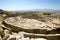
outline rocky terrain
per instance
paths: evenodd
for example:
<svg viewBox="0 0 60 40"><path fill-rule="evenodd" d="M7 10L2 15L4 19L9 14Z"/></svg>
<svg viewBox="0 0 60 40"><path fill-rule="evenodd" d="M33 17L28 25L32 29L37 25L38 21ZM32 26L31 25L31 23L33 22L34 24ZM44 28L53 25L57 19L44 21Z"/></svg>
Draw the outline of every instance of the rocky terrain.
<svg viewBox="0 0 60 40"><path fill-rule="evenodd" d="M48 14L49 15L43 14L45 15L39 14L35 14L37 13L33 14L29 14L23 13L25 14L19 14L18 16L16 15L10 16L12 15L9 16L4 13L2 14L0 14L0 40L60 40L60 18L59 14L50 14L52 15Z"/></svg>

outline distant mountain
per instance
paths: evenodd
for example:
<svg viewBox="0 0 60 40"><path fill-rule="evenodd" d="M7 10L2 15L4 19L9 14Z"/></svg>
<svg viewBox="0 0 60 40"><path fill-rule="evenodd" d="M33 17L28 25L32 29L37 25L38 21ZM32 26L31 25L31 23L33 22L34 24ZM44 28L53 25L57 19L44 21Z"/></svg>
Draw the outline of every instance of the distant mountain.
<svg viewBox="0 0 60 40"><path fill-rule="evenodd" d="M35 11L42 12L59 12L60 14L60 8L59 10L49 9L32 9L28 10L22 10L10 11L8 12L37 12ZM5 10L0 9L0 12L5 11Z"/></svg>
<svg viewBox="0 0 60 40"><path fill-rule="evenodd" d="M23 10L11 11L14 12L33 12L37 11L42 12L60 12L60 8L59 10L49 9L37 9L31 10L33 9L29 10Z"/></svg>
<svg viewBox="0 0 60 40"><path fill-rule="evenodd" d="M30 11L35 11L46 12L60 12L60 8L59 10L49 9L35 9Z"/></svg>

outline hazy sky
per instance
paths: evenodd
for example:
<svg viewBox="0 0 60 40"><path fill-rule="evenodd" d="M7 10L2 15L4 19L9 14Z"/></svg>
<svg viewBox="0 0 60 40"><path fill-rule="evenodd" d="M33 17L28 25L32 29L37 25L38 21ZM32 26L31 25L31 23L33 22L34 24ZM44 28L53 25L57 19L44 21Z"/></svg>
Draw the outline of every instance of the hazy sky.
<svg viewBox="0 0 60 40"><path fill-rule="evenodd" d="M60 0L0 0L0 9L9 10L22 10L35 9L60 9Z"/></svg>

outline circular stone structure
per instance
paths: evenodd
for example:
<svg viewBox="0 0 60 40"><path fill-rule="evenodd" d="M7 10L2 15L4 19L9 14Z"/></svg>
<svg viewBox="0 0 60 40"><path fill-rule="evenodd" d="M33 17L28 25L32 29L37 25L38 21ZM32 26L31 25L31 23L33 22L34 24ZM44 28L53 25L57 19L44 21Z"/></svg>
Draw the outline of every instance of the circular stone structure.
<svg viewBox="0 0 60 40"><path fill-rule="evenodd" d="M51 32L51 33L56 33L56 32L54 32L55 30L53 30L52 32L51 31L52 30L52 27L49 27L46 23L39 21L35 19L21 18L20 16L17 16L17 17L10 17L10 18L5 19L3 22L4 25L12 30L11 30L15 32L18 32L18 31L25 31L25 32L29 32L29 33L39 33L39 34L46 34ZM53 29L54 29L54 28Z"/></svg>

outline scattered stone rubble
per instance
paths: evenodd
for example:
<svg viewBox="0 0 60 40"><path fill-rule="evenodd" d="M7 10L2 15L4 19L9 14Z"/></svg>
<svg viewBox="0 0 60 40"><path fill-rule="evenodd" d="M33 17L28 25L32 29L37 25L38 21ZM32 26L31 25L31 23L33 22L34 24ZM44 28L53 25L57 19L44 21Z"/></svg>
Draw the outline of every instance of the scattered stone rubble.
<svg viewBox="0 0 60 40"><path fill-rule="evenodd" d="M40 21L33 19L26 19L20 18L19 20L19 17L15 17L15 18L12 17L7 19L6 18L5 22L12 25L19 27L21 27L27 29L38 29L42 28L40 29L45 28L42 26L46 26L46 24Z"/></svg>

